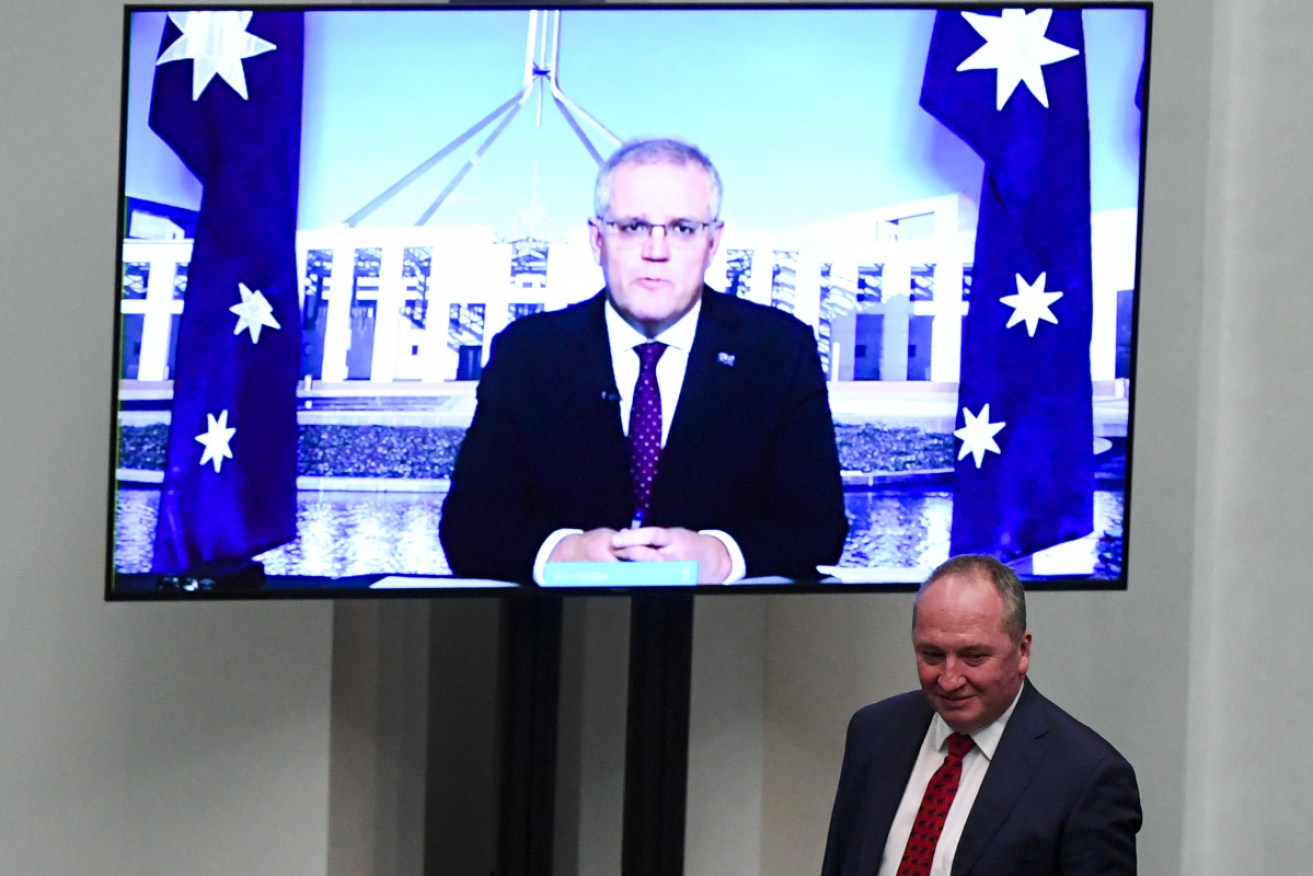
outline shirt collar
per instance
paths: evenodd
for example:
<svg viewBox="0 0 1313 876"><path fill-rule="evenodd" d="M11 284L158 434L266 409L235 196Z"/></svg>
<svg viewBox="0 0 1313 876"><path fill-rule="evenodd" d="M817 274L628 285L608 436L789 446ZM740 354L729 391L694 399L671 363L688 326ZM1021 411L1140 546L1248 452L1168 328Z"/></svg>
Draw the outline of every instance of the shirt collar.
<svg viewBox="0 0 1313 876"><path fill-rule="evenodd" d="M648 341L646 337L627 323L615 308L608 297L605 302L604 312L610 350L614 358L617 353L628 351ZM700 295L690 310L675 323L652 339L687 353L692 347L702 303Z"/></svg>
<svg viewBox="0 0 1313 876"><path fill-rule="evenodd" d="M992 759L1008 722L1026 685L1024 681L1013 701L1000 717L990 724L970 735L975 745L988 760ZM931 743L936 751L945 751L948 737L954 732L936 712L932 719L929 731Z"/></svg>

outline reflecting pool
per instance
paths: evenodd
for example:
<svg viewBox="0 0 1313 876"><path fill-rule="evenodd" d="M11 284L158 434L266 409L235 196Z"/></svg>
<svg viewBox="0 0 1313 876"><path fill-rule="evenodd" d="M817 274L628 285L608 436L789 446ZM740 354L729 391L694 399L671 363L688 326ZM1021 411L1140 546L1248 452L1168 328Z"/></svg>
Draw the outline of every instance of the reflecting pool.
<svg viewBox="0 0 1313 876"><path fill-rule="evenodd" d="M258 557L269 575L332 577L380 574L450 575L437 535L444 492L408 493L303 491L298 495L298 537L292 542ZM953 494L944 490L893 489L847 491L844 499L851 527L839 566L872 571L869 578L856 571L844 579L874 583L890 580L915 581L948 556ZM1095 494L1095 534L1062 547L1053 562L1068 563L1073 573L1115 578L1119 575L1124 495L1118 490L1098 490ZM115 566L120 573L148 573L158 510L159 490L124 488L117 493ZM1037 574L1064 574L1060 566L1036 567Z"/></svg>

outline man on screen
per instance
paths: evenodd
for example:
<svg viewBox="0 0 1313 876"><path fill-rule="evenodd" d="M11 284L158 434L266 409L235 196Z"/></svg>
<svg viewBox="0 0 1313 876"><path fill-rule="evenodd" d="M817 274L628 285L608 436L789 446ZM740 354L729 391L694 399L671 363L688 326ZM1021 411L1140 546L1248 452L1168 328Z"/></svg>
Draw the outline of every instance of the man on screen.
<svg viewBox="0 0 1313 876"><path fill-rule="evenodd" d="M913 603L913 642L921 688L860 709L851 720L822 871L825 876L967 876L1054 876L1130 874L1136 873L1136 835L1142 820L1134 769L1111 745L1045 698L1026 680L1032 635L1026 628L1024 591L1013 570L991 557L964 554L941 565L922 586Z"/></svg>
<svg viewBox="0 0 1313 876"><path fill-rule="evenodd" d="M589 238L606 287L590 299L562 310L521 318L497 337L479 384L477 408L456 462L441 522L441 541L455 575L541 581L546 562L696 560L701 583L715 583L762 575L810 576L818 565L837 562L847 531L833 425L812 329L789 314L713 292L702 281L722 237L720 175L702 151L678 140L643 140L622 146L598 171Z"/></svg>

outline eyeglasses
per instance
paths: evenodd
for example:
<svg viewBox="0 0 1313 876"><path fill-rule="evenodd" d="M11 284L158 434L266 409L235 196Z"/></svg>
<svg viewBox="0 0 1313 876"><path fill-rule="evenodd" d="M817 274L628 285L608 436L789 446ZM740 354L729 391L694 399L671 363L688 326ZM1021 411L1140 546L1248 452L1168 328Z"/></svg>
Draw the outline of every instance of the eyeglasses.
<svg viewBox="0 0 1313 876"><path fill-rule="evenodd" d="M666 223L652 223L639 219L608 220L601 217L596 217L598 222L621 243L638 245L647 240L657 228L662 229L665 240L672 245L691 245L697 242L703 230L721 226L719 221L711 221L707 222L687 219L676 219Z"/></svg>

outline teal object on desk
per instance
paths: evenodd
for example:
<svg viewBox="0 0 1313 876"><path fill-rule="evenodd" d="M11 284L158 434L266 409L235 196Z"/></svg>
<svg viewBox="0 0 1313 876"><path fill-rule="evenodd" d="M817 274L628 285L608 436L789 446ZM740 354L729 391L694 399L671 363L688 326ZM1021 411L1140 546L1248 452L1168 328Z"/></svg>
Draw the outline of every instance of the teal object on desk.
<svg viewBox="0 0 1313 876"><path fill-rule="evenodd" d="M670 561L666 562L557 562L545 564L543 587L631 587L654 586L694 586L698 580L696 561Z"/></svg>

